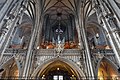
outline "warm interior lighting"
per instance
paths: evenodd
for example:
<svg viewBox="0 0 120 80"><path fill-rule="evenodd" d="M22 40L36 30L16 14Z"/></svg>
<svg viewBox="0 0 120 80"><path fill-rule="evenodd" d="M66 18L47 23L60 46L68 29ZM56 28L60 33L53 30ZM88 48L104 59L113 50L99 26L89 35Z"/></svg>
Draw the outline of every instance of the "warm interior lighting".
<svg viewBox="0 0 120 80"><path fill-rule="evenodd" d="M44 77L46 76L44 75L43 74L42 79L46 79Z"/></svg>
<svg viewBox="0 0 120 80"><path fill-rule="evenodd" d="M120 80L120 77L118 76L115 77L116 80Z"/></svg>
<svg viewBox="0 0 120 80"><path fill-rule="evenodd" d="M114 79L118 80L119 79L118 76L114 74L110 77L112 77L112 79ZM117 77L118 79L116 79Z"/></svg>
<svg viewBox="0 0 120 80"><path fill-rule="evenodd" d="M71 76L74 77L74 75Z"/></svg>
<svg viewBox="0 0 120 80"><path fill-rule="evenodd" d="M43 71L41 71L41 73L38 74L38 76L40 76L42 79L43 75L45 75L44 79L45 78L45 80L63 80L67 78L71 78L71 79L67 79L67 80L71 80L72 79L72 80L78 80L77 77L76 73L74 72L74 69L70 67L69 65L63 62L58 60L58 61L56 61L50 64L47 67L44 67ZM74 77L71 76L74 75ZM75 79L72 78L75 78ZM63 73L65 73L63 74ZM55 77L55 76L57 76ZM65 78L63 79L63 78Z"/></svg>
<svg viewBox="0 0 120 80"><path fill-rule="evenodd" d="M39 47L38 45L37 49L41 48Z"/></svg>
<svg viewBox="0 0 120 80"><path fill-rule="evenodd" d="M65 42L65 46L64 47L65 49L69 49L70 47L69 42Z"/></svg>
<svg viewBox="0 0 120 80"><path fill-rule="evenodd" d="M114 67L109 63L105 61L107 60L103 60L100 65L99 69L98 70L98 79L100 80L104 80L108 79L113 80L111 79L116 79L118 75L117 71L114 70Z"/></svg>
<svg viewBox="0 0 120 80"><path fill-rule="evenodd" d="M16 78L19 76L19 71L17 70L15 70L13 74Z"/></svg>
<svg viewBox="0 0 120 80"><path fill-rule="evenodd" d="M47 46L46 49L49 49L49 46Z"/></svg>
<svg viewBox="0 0 120 80"><path fill-rule="evenodd" d="M59 70L59 68L56 69Z"/></svg>
<svg viewBox="0 0 120 80"><path fill-rule="evenodd" d="M110 46L106 45L108 46L105 46L105 49L110 49Z"/></svg>
<svg viewBox="0 0 120 80"><path fill-rule="evenodd" d="M53 49L54 47L51 41L47 46L46 48L49 49Z"/></svg>
<svg viewBox="0 0 120 80"><path fill-rule="evenodd" d="M78 65L80 65L80 62L77 62Z"/></svg>
<svg viewBox="0 0 120 80"><path fill-rule="evenodd" d="M98 78L99 80L103 80L105 79L101 76L99 76Z"/></svg>
<svg viewBox="0 0 120 80"><path fill-rule="evenodd" d="M99 34L97 32L96 37L97 38L99 38Z"/></svg>
<svg viewBox="0 0 120 80"><path fill-rule="evenodd" d="M79 47L81 44L82 43L78 43Z"/></svg>

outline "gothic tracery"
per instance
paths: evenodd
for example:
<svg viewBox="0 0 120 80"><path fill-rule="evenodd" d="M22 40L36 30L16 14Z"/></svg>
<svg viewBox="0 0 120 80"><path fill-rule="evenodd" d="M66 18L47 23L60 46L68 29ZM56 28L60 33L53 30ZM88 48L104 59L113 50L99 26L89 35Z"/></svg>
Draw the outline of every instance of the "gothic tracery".
<svg viewBox="0 0 120 80"><path fill-rule="evenodd" d="M17 78L34 78L32 79L39 78L45 80L49 78L51 80L69 80L87 79L91 80L96 78L100 80L111 79L119 79L120 71L120 14L120 0L2 0L0 3L0 14L1 12L0 19L0 78L6 78L8 79L16 77Z"/></svg>

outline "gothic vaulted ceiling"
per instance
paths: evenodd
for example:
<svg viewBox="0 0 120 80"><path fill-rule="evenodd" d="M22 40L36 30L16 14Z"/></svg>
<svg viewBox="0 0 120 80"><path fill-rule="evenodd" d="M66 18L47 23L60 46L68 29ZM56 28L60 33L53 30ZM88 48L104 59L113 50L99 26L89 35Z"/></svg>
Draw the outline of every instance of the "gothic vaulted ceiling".
<svg viewBox="0 0 120 80"><path fill-rule="evenodd" d="M49 14L52 20L53 19L57 19L59 15L60 16L62 16L59 18L63 19L67 19L67 15L70 14L74 14L76 12L77 6L77 1L79 0L42 0L42 8L43 14Z"/></svg>

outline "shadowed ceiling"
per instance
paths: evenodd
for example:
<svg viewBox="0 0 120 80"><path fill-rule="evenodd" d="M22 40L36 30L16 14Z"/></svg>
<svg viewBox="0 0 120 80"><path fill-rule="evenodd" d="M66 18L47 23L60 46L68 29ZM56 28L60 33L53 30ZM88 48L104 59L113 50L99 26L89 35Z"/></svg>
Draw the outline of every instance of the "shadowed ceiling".
<svg viewBox="0 0 120 80"><path fill-rule="evenodd" d="M42 5L43 3L42 8L42 10L44 15L47 14L51 15L50 16L50 19L53 20L58 20L58 16L60 20L64 20L68 19L68 15L71 14L75 14L75 13L77 9L77 1L79 0L42 0Z"/></svg>

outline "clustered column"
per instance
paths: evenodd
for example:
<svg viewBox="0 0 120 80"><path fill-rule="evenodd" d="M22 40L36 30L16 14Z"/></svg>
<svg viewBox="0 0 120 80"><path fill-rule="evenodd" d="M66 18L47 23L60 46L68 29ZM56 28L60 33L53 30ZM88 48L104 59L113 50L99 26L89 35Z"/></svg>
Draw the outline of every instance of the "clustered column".
<svg viewBox="0 0 120 80"><path fill-rule="evenodd" d="M0 41L0 62L3 56L4 52L8 45L13 36L13 33L16 28L15 28L18 24L20 20L23 13L23 6L19 3L25 3L21 0L22 1L18 1L14 0L13 2L15 2L12 4L16 6L10 7L11 12L10 10L9 13L4 16L8 16L4 19L3 18L4 23L1 28L2 34L1 32Z"/></svg>
<svg viewBox="0 0 120 80"><path fill-rule="evenodd" d="M98 16L99 22L106 31L106 36L108 39L114 52L116 59L118 63L118 67L120 67L120 53L119 55L120 49L120 36L116 31L120 30L119 29L119 27L116 22L117 22L116 18L113 16L117 14L114 13L118 13L113 11L112 12L112 8L110 8L106 2L106 1L95 1L96 5L95 3L96 7L95 8L97 16ZM107 1L111 2L110 0ZM114 4L112 5L111 3L112 7ZM119 10L118 11L119 13Z"/></svg>

